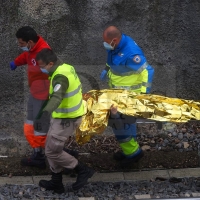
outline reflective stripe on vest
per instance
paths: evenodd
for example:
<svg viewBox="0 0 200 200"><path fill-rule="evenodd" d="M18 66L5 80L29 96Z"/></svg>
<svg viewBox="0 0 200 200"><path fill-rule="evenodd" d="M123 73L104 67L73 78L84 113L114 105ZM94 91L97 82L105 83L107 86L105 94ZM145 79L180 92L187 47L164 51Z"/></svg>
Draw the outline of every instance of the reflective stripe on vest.
<svg viewBox="0 0 200 200"><path fill-rule="evenodd" d="M118 86L112 85L112 88L120 89L131 90L135 90L141 88L142 84L137 84L139 85L131 86Z"/></svg>
<svg viewBox="0 0 200 200"><path fill-rule="evenodd" d="M110 68L110 70L114 75L121 76L129 76L133 74L140 74L143 70L147 68L149 64L146 62L136 71L133 71L122 73L115 72L114 70Z"/></svg>
<svg viewBox="0 0 200 200"><path fill-rule="evenodd" d="M143 83L145 82L142 83L137 85L131 86L116 86L112 84L112 88L120 89L131 90L135 90L141 88L142 86L147 87L151 87L151 83Z"/></svg>
<svg viewBox="0 0 200 200"><path fill-rule="evenodd" d="M70 92L65 94L64 98L68 98L73 96L77 94L81 88L81 85L79 85L78 88L73 91Z"/></svg>
<svg viewBox="0 0 200 200"><path fill-rule="evenodd" d="M82 98L78 105L75 106L71 108L59 108L55 110L55 112L62 113L66 113L73 112L77 110L81 107L82 103Z"/></svg>

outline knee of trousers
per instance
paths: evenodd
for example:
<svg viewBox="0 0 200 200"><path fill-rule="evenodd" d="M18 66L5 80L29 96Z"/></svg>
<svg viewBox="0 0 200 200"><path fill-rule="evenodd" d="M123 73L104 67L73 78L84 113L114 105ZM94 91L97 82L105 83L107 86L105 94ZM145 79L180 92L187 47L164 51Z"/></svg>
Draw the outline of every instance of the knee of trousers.
<svg viewBox="0 0 200 200"><path fill-rule="evenodd" d="M60 141L55 139L53 140L54 139L48 140L48 138L45 146L45 155L50 158L57 158L59 154L60 155L62 153L65 141L64 143L64 141Z"/></svg>
<svg viewBox="0 0 200 200"><path fill-rule="evenodd" d="M113 128L113 131L117 140L124 140L124 139L132 137L136 139L137 133L136 128L136 124L125 124L124 128L119 130Z"/></svg>
<svg viewBox="0 0 200 200"><path fill-rule="evenodd" d="M45 154L47 157L51 157L54 153L46 144L45 146Z"/></svg>

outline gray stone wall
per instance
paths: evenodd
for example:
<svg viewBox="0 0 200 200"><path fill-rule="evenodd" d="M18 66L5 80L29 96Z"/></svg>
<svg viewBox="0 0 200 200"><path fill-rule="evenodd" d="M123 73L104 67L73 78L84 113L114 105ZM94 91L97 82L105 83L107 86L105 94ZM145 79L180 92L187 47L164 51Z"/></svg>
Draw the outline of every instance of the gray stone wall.
<svg viewBox="0 0 200 200"><path fill-rule="evenodd" d="M21 67L14 71L10 71L9 64L21 51L18 49L16 41L15 34L18 28L25 25L31 25L39 34L43 36L62 59L66 62L74 65L83 83L84 93L92 88L97 89L107 88L107 84L99 81L99 75L105 64L106 54L102 44L102 31L109 25L116 25L125 33L133 37L143 50L149 62L155 69L155 76L153 84L152 93L167 95L167 96L198 100L200 97L199 87L200 89L200 70L199 66L200 42L199 36L200 30L200 2L197 0L172 0L170 1L162 0L76 0L0 0L1 9L0 14L0 71L1 75L0 84L0 155L10 155L24 154L29 148L23 134L23 123L26 111L26 103L28 92L25 66Z"/></svg>

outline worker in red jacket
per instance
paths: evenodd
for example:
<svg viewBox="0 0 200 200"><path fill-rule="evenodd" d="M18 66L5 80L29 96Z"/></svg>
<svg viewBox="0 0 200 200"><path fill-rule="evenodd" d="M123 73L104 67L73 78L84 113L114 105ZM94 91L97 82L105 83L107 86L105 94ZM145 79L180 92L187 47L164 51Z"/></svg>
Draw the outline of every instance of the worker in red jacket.
<svg viewBox="0 0 200 200"><path fill-rule="evenodd" d="M21 164L27 166L35 166L40 168L44 168L46 167L44 154L42 152L42 148L44 148L45 141L46 137L46 133L40 133L34 130L33 126L33 122L40 110L46 99L48 99L49 84L48 75L43 73L40 69L35 59L38 52L45 48L51 48L47 43L41 36L37 35L36 31L32 28L28 26L24 26L17 31L16 34L19 46L24 52L17 57L14 61L10 62L10 66L11 70L15 70L18 66L27 65L28 67L27 71L28 75L28 82L30 90L30 95L28 100L27 109L27 116L26 120L24 124L24 134L31 147L34 149L33 154L29 157L21 159Z"/></svg>
<svg viewBox="0 0 200 200"><path fill-rule="evenodd" d="M41 36L37 35L36 31L32 28L28 26L24 26L17 31L16 34L19 46L23 51L14 61L10 62L10 66L11 70L15 70L18 66L27 65L28 67L27 71L28 75L28 83L30 90L30 94L27 105L27 113L26 120L24 124L24 134L31 147L34 149L33 154L29 157L21 159L21 164L27 166L35 166L40 168L44 168L46 167L44 154L42 152L42 148L44 148L45 141L46 137L46 133L40 133L34 130L33 126L33 122L40 110L42 106L48 98L49 84L48 75L43 73L40 69L35 59L38 52L45 48L51 48L47 43Z"/></svg>

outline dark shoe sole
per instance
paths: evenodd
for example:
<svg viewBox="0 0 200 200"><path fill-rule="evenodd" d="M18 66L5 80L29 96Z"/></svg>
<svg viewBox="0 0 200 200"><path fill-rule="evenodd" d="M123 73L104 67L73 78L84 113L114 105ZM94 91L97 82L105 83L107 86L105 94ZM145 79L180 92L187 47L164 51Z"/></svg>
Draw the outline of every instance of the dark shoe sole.
<svg viewBox="0 0 200 200"><path fill-rule="evenodd" d="M88 173L87 176L85 176L83 181L81 183L77 183L76 185L76 183L72 184L72 189L74 190L78 190L83 187L83 186L87 184L88 179L92 177L95 172L92 168Z"/></svg>

